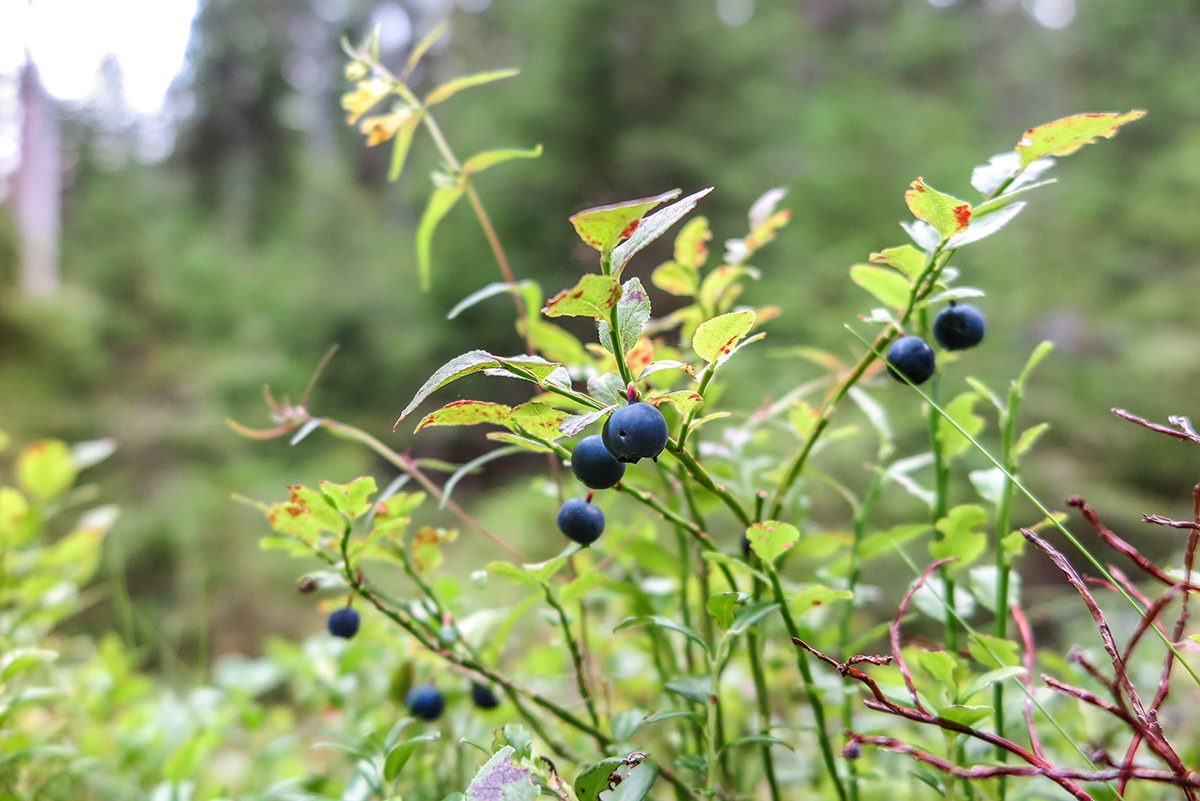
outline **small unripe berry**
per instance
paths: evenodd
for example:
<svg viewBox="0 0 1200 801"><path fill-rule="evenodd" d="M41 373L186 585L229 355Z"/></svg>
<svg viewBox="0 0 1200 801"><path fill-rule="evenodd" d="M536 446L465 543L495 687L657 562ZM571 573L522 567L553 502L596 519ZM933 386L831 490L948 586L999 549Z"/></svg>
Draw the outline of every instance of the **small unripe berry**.
<svg viewBox="0 0 1200 801"><path fill-rule="evenodd" d="M626 469L625 464L617 460L607 448L601 435L591 435L581 440L572 451L571 465L574 475L586 486L592 489L605 489L616 485L622 478Z"/></svg>
<svg viewBox="0 0 1200 801"><path fill-rule="evenodd" d="M913 384L920 384L927 380L934 374L936 367L935 353L929 344L919 336L909 335L900 338L889 348L886 359L891 375L898 381L903 382L905 378Z"/></svg>
<svg viewBox="0 0 1200 801"><path fill-rule="evenodd" d="M599 508L582 498L570 498L562 506L557 516L557 525L561 532L570 539L585 547L596 541L604 529L606 519Z"/></svg>
<svg viewBox="0 0 1200 801"><path fill-rule="evenodd" d="M360 619L359 613L350 606L344 606L331 613L327 621L328 632L334 636L348 639L353 637L359 629Z"/></svg>
<svg viewBox="0 0 1200 801"><path fill-rule="evenodd" d="M602 430L603 443L616 459L622 462L636 463L642 458L656 459L665 447L669 437L668 427L662 413L651 404L638 401L618 408L611 413Z"/></svg>
<svg viewBox="0 0 1200 801"><path fill-rule="evenodd" d="M936 317L933 324L933 333L939 344L948 350L960 350L974 347L983 339L986 328L985 318L977 308L968 304L958 304L952 301L950 305L941 311Z"/></svg>
<svg viewBox="0 0 1200 801"><path fill-rule="evenodd" d="M409 712L416 717L429 721L435 720L440 717L444 709L445 703L444 695L432 684L426 683L414 687L406 694L405 705Z"/></svg>
<svg viewBox="0 0 1200 801"><path fill-rule="evenodd" d="M500 701L492 690L486 685L479 682L473 682L471 687L472 695L472 701L478 708L487 710L495 708L500 705Z"/></svg>

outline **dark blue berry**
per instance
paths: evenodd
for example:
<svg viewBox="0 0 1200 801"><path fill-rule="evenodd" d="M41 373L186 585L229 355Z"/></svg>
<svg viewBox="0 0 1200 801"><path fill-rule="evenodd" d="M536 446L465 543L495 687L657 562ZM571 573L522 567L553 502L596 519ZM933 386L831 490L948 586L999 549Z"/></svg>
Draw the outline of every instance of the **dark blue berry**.
<svg viewBox="0 0 1200 801"><path fill-rule="evenodd" d="M472 695L472 700L476 707L487 710L495 708L499 706L500 702L496 695L488 686L478 682L473 682L471 687Z"/></svg>
<svg viewBox="0 0 1200 801"><path fill-rule="evenodd" d="M626 469L625 465L614 457L606 447L601 435L591 435L581 440L572 451L571 466L576 477L586 486L592 489L604 489L612 487L621 480Z"/></svg>
<svg viewBox="0 0 1200 801"><path fill-rule="evenodd" d="M636 402L618 408L610 415L603 428L602 434L603 444L618 461L635 463L642 458L656 459L665 447L669 436L667 424L661 412L653 405L643 402Z"/></svg>
<svg viewBox="0 0 1200 801"><path fill-rule="evenodd" d="M328 632L334 636L350 639L359 631L360 617L358 612L349 605L338 609L331 613L327 621Z"/></svg>
<svg viewBox="0 0 1200 801"><path fill-rule="evenodd" d="M909 335L901 337L889 348L886 359L892 376L898 381L903 382L905 378L913 384L922 384L934 374L936 367L935 353L929 344L918 336Z"/></svg>
<svg viewBox="0 0 1200 801"><path fill-rule="evenodd" d="M444 709L445 703L444 695L432 684L426 683L414 687L406 694L405 705L411 714L419 718L430 721L435 720L440 717Z"/></svg>
<svg viewBox="0 0 1200 801"><path fill-rule="evenodd" d="M953 302L936 316L933 325L933 332L939 344L948 350L960 350L974 347L983 339L986 328L985 318L977 308L968 304L958 304Z"/></svg>
<svg viewBox="0 0 1200 801"><path fill-rule="evenodd" d="M605 520L603 513L598 507L581 498L571 498L564 503L557 516L557 524L561 532L570 539L582 545L587 546L594 542L604 530Z"/></svg>

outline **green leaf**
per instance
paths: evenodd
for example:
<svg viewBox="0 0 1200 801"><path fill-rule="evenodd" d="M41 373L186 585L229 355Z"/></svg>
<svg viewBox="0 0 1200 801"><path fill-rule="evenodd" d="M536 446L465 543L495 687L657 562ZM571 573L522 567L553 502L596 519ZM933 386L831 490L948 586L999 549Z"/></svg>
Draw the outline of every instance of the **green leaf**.
<svg viewBox="0 0 1200 801"><path fill-rule="evenodd" d="M566 413L545 403L532 401L517 406L512 410L511 421L518 431L552 442L562 436L559 427L567 417Z"/></svg>
<svg viewBox="0 0 1200 801"><path fill-rule="evenodd" d="M38 516L31 511L24 495L13 487L0 487L0 552L25 545L37 532Z"/></svg>
<svg viewBox="0 0 1200 801"><path fill-rule="evenodd" d="M583 276L575 286L563 290L548 301L542 311L548 317L577 316L590 317L597 320L607 320L611 310L622 297L622 289L616 277L590 273Z"/></svg>
<svg viewBox="0 0 1200 801"><path fill-rule="evenodd" d="M736 610L746 603L751 597L747 592L725 592L710 597L706 603L706 610L718 623L722 629L728 629L732 624L735 616Z"/></svg>
<svg viewBox="0 0 1200 801"><path fill-rule="evenodd" d="M855 264L850 269L850 276L853 282L868 292L888 307L901 311L907 308L911 290L910 281L895 270L867 264Z"/></svg>
<svg viewBox="0 0 1200 801"><path fill-rule="evenodd" d="M1142 110L1132 110L1125 113L1088 113L1069 116L1027 130L1018 143L1016 149L1021 159L1022 166L1026 166L1037 159L1046 156L1058 157L1068 155L1101 137L1112 138L1124 124L1143 118L1146 112Z"/></svg>
<svg viewBox="0 0 1200 801"><path fill-rule="evenodd" d="M885 264L898 270L910 279L916 279L925 269L927 258L924 253L912 245L907 244L900 246L886 249L880 252L870 253L869 262L876 264Z"/></svg>
<svg viewBox="0 0 1200 801"><path fill-rule="evenodd" d="M58 656L57 652L52 650L26 647L11 649L0 656L0 682L7 682L20 674L30 670L39 665L47 664L56 660Z"/></svg>
<svg viewBox="0 0 1200 801"><path fill-rule="evenodd" d="M935 559L952 558L956 560L949 568L958 569L971 563L983 553L987 545L987 537L975 529L986 524L988 517L986 511L981 507L974 505L960 505L950 510L948 514L936 523L936 529L944 535L930 544L930 554Z"/></svg>
<svg viewBox="0 0 1200 801"><path fill-rule="evenodd" d="M496 575L511 579L519 583L534 587L540 586L538 581L530 572L511 562L494 561L487 564L485 568L488 575Z"/></svg>
<svg viewBox="0 0 1200 801"><path fill-rule="evenodd" d="M398 180L402 173L417 128L424 116L424 111L415 111L398 126L392 138L393 143L388 172L388 180L394 182Z"/></svg>
<svg viewBox="0 0 1200 801"><path fill-rule="evenodd" d="M325 481L320 481L320 489L322 493L342 516L348 520L355 520L369 511L373 507L369 498L377 492L377 486L374 478L370 476L364 476L347 483L341 484Z"/></svg>
<svg viewBox="0 0 1200 801"><path fill-rule="evenodd" d="M16 475L19 483L28 495L44 500L53 498L68 490L75 480L76 469L72 461L69 447L62 441L55 439L48 439L32 443L22 450L17 460Z"/></svg>
<svg viewBox="0 0 1200 801"><path fill-rule="evenodd" d="M477 772L468 786L465 794L467 801L535 801L539 794L538 786L534 781L532 771L514 762L515 749L511 746L505 746L493 755Z"/></svg>
<svg viewBox="0 0 1200 801"><path fill-rule="evenodd" d="M779 603L772 601L762 600L745 606L738 610L733 623L727 633L732 636L739 636L747 631L768 615L779 608Z"/></svg>
<svg viewBox="0 0 1200 801"><path fill-rule="evenodd" d="M1013 456L1018 457L1029 451L1050 427L1049 423L1043 422L1032 426L1021 433L1016 442L1013 449Z"/></svg>
<svg viewBox="0 0 1200 801"><path fill-rule="evenodd" d="M472 425L484 423L497 425L511 429L510 418L514 409L504 404L472 400L463 400L450 403L438 410L429 414L420 421L414 430L416 432L430 426L449 426Z"/></svg>
<svg viewBox="0 0 1200 801"><path fill-rule="evenodd" d="M480 302L493 296L506 293L514 295L519 292L531 288L536 288L536 284L531 281L519 281L514 283L504 282L494 282L474 292L455 305L447 314L446 319L450 320L454 319L460 314Z"/></svg>
<svg viewBox="0 0 1200 801"><path fill-rule="evenodd" d="M962 691L961 700L965 702L970 700L975 695L993 685L1007 680L1025 675L1026 671L1024 667L1018 666L1011 666L992 670L973 679L966 689Z"/></svg>
<svg viewBox="0 0 1200 801"><path fill-rule="evenodd" d="M428 291L431 283L431 253L433 236L438 225L454 206L463 194L464 188L459 185L447 187L437 187L431 194L417 228L416 237L416 248L420 288L424 291Z"/></svg>
<svg viewBox="0 0 1200 801"><path fill-rule="evenodd" d="M698 328L692 338L692 349L705 361L712 362L730 353L736 343L746 335L755 324L755 312L747 310L720 315L704 322Z"/></svg>
<svg viewBox="0 0 1200 801"><path fill-rule="evenodd" d="M522 356L507 358L497 356L482 350L473 350L452 359L441 367L429 378L402 412L396 422L396 427L423 401L436 390L464 377L478 372L508 368L515 368L516 372L511 369L505 369L506 374L513 375L537 382L543 381L562 365L532 356Z"/></svg>
<svg viewBox="0 0 1200 801"><path fill-rule="evenodd" d="M696 643L707 653L709 653L708 645L701 636L685 625L664 617L655 615L627 617L614 627L613 632L628 628L646 626L650 626L679 633Z"/></svg>
<svg viewBox="0 0 1200 801"><path fill-rule="evenodd" d="M798 542L800 537L799 530L793 525L778 521L769 520L754 523L747 530L746 534L752 550L755 555L767 565L773 565L781 556Z"/></svg>
<svg viewBox="0 0 1200 801"><path fill-rule="evenodd" d="M481 152L470 157L463 163L463 172L468 175L476 175L493 166L515 159L532 159L539 158L543 152L542 145L538 145L533 148L525 149L499 149Z"/></svg>
<svg viewBox="0 0 1200 801"><path fill-rule="evenodd" d="M571 216L570 221L583 243L603 253L611 253L620 241L629 237L635 232L643 217L653 208L680 195L678 188L659 195L585 209Z"/></svg>
<svg viewBox="0 0 1200 801"><path fill-rule="evenodd" d="M448 27L448 21L443 20L415 45L407 60L404 74L406 78L416 67L426 53L445 33Z"/></svg>
<svg viewBox="0 0 1200 801"><path fill-rule="evenodd" d="M712 235L707 218L703 217L696 217L685 224L675 239L673 255L675 263L685 267L696 269L704 265L708 255L708 242L712 240Z"/></svg>
<svg viewBox="0 0 1200 801"><path fill-rule="evenodd" d="M1016 667L1022 665L1021 647L1017 642L981 633L974 633L968 643L968 650L973 659L988 668L1003 668Z"/></svg>
<svg viewBox="0 0 1200 801"><path fill-rule="evenodd" d="M947 691L947 695L952 696L957 685L956 671L959 666L958 661L950 652L939 650L920 651L916 659L917 664L937 682L941 687Z"/></svg>
<svg viewBox="0 0 1200 801"><path fill-rule="evenodd" d="M795 751L794 745L780 738L771 735L759 734L739 738L724 745L720 752L724 752L732 749L749 745L760 745L764 744L781 746L786 748L791 751Z"/></svg>
<svg viewBox="0 0 1200 801"><path fill-rule="evenodd" d="M985 419L974 412L974 407L980 396L972 391L966 391L957 396L943 407L947 417L955 422L971 437L977 437L986 424ZM970 446L970 440L955 426L943 421L938 427L937 436L942 448L944 459L948 462L965 452Z"/></svg>
<svg viewBox="0 0 1200 801"><path fill-rule="evenodd" d="M951 237L947 243L947 247L956 248L979 241L1001 230L1025 208L1025 202L1017 202L984 215L980 213L975 214L970 224L966 230Z"/></svg>
<svg viewBox="0 0 1200 801"><path fill-rule="evenodd" d="M905 195L906 204L915 217L930 224L943 239L965 230L970 223L972 215L971 205L965 201L940 192L925 184L922 178L917 177L911 184Z"/></svg>
<svg viewBox="0 0 1200 801"><path fill-rule="evenodd" d="M651 308L650 299L638 278L632 278L624 284L621 297L616 306L618 333L622 350L627 353L635 347L651 316ZM612 353L612 346L607 318L599 321L599 342L607 350Z"/></svg>
<svg viewBox="0 0 1200 801"><path fill-rule="evenodd" d="M670 261L660 265L651 273L651 280L654 285L666 292L675 296L688 297L694 296L698 291L700 284L699 272L697 268L685 265L675 261Z"/></svg>
<svg viewBox="0 0 1200 801"><path fill-rule="evenodd" d="M620 711L612 716L611 727L614 739L620 742L629 742L637 731L646 722L648 714L645 710L635 708Z"/></svg>
<svg viewBox="0 0 1200 801"><path fill-rule="evenodd" d="M611 786L609 777L620 768L626 765L625 759L618 757L609 757L585 765L576 778L573 784L576 796L581 801L598 801L601 793L609 792Z"/></svg>
<svg viewBox="0 0 1200 801"><path fill-rule="evenodd" d="M809 612L826 606L831 603L842 600L849 600L853 598L853 592L848 589L836 589L820 584L808 584L799 591L791 594L788 598L788 607L794 617L799 617Z"/></svg>
<svg viewBox="0 0 1200 801"><path fill-rule="evenodd" d="M711 689L711 678L707 673L698 675L685 676L665 682L664 688L670 692L674 693L702 706L708 706Z"/></svg>
<svg viewBox="0 0 1200 801"><path fill-rule="evenodd" d="M474 73L458 77L438 86L427 94L423 101L424 106L430 107L445 101L462 91L466 89L509 78L520 73L517 69L508 68Z"/></svg>
<svg viewBox="0 0 1200 801"><path fill-rule="evenodd" d="M970 727L994 714L991 706L971 706L956 704L940 707L937 711L938 716L944 719L965 726Z"/></svg>
<svg viewBox="0 0 1200 801"><path fill-rule="evenodd" d="M618 275L633 256L665 233L668 229L694 209L699 200L711 192L712 186L681 199L670 205L642 219L637 228L622 242L613 248L613 258L614 272Z"/></svg>
<svg viewBox="0 0 1200 801"><path fill-rule="evenodd" d="M1054 347L1053 342L1047 340L1039 343L1031 354L1018 377L1015 383L1019 390L1023 390L1032 373L1043 360L1050 355Z"/></svg>
<svg viewBox="0 0 1200 801"><path fill-rule="evenodd" d="M648 761L644 761L631 769L624 777L616 789L608 794L607 801L640 801L647 796L659 773L658 766Z"/></svg>
<svg viewBox="0 0 1200 801"><path fill-rule="evenodd" d="M441 737L438 731L430 731L416 737L402 741L389 751L385 760L383 772L385 781L391 782L396 780L414 752L419 748L428 743L435 742Z"/></svg>

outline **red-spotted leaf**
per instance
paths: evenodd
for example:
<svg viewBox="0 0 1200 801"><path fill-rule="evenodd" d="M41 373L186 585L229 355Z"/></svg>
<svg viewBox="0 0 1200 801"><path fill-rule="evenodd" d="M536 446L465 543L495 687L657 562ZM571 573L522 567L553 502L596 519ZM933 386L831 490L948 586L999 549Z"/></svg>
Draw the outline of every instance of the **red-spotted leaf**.
<svg viewBox="0 0 1200 801"><path fill-rule="evenodd" d="M632 350L637 343L651 316L651 306L649 297L638 278L633 278L625 283L620 300L616 305L618 333L621 348L624 353ZM600 319L598 332L601 345L612 353L612 345L608 321Z"/></svg>
<svg viewBox="0 0 1200 801"><path fill-rule="evenodd" d="M1054 157L1068 155L1101 137L1112 138L1124 124L1143 118L1146 112L1142 110L1132 110L1125 113L1089 113L1073 115L1027 130L1018 143L1016 149L1021 159L1022 166L1027 165L1039 158L1047 156Z"/></svg>
<svg viewBox="0 0 1200 801"><path fill-rule="evenodd" d="M532 401L517 406L512 410L511 421L513 428L548 441L553 441L561 436L560 426L567 417L567 413L541 402Z"/></svg>
<svg viewBox="0 0 1200 801"><path fill-rule="evenodd" d="M613 263L615 273L619 275L623 268L635 254L665 233L668 229L694 209L699 200L712 191L712 186L686 197L642 219L637 227L618 245L613 248Z"/></svg>
<svg viewBox="0 0 1200 801"><path fill-rule="evenodd" d="M500 370L506 375L540 383L557 370L561 365L533 356L499 357L482 350L473 350L454 358L438 369L424 384L405 408L396 422L396 427L423 401L436 390L466 376L485 371Z"/></svg>
<svg viewBox="0 0 1200 801"><path fill-rule="evenodd" d="M570 217L570 222L584 243L601 252L611 252L621 240L628 238L635 232L642 219L649 211L662 203L677 197L680 192L679 188L656 196L637 199L583 210Z"/></svg>
<svg viewBox="0 0 1200 801"><path fill-rule="evenodd" d="M919 177L911 183L905 194L906 204L915 217L930 224L941 237L945 238L966 229L970 223L972 214L972 206L967 202L938 191L924 183L923 179Z"/></svg>
<svg viewBox="0 0 1200 801"><path fill-rule="evenodd" d="M587 274L574 286L559 293L548 301L542 311L547 317L582 316L600 320L607 320L610 311L622 296L622 289L616 277L596 274Z"/></svg>
<svg viewBox="0 0 1200 801"><path fill-rule="evenodd" d="M377 492L377 486L374 478L370 476L364 476L347 483L335 483L322 480L319 486L322 493L342 516L349 520L353 520L367 513L373 506L369 498Z"/></svg>
<svg viewBox="0 0 1200 801"><path fill-rule="evenodd" d="M731 352L737 342L745 336L754 325L755 315L753 311L746 310L724 314L706 321L699 326L692 338L692 347L696 354L706 361L712 362Z"/></svg>
<svg viewBox="0 0 1200 801"><path fill-rule="evenodd" d="M28 494L46 501L68 490L76 478L76 469L71 457L70 448L63 442L56 439L48 439L33 443L25 448L18 457L16 471L19 484Z"/></svg>
<svg viewBox="0 0 1200 801"><path fill-rule="evenodd" d="M799 540L799 530L790 524L778 521L769 520L752 524L747 530L746 535L751 549L762 562L768 565L773 565L783 554L794 546Z"/></svg>
<svg viewBox="0 0 1200 801"><path fill-rule="evenodd" d="M473 400L462 400L453 402L428 415L415 427L416 432L430 426L450 426L473 425L485 423L498 425L509 428L512 408L503 404Z"/></svg>
<svg viewBox="0 0 1200 801"><path fill-rule="evenodd" d="M709 251L708 244L712 237L707 218L698 217L687 222L677 236L674 245L674 260L681 265L698 268L706 262Z"/></svg>

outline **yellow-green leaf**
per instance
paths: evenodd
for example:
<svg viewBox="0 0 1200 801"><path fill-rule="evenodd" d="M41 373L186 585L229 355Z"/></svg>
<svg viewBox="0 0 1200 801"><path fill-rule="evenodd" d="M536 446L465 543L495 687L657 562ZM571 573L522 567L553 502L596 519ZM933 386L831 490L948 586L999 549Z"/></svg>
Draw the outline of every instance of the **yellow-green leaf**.
<svg viewBox="0 0 1200 801"><path fill-rule="evenodd" d="M697 217L686 223L677 236L674 245L674 260L681 265L693 268L698 268L704 264L708 255L708 243L713 236L706 217Z"/></svg>
<svg viewBox="0 0 1200 801"><path fill-rule="evenodd" d="M1016 146L1023 167L1042 157L1054 157L1068 155L1101 137L1112 138L1124 124L1143 118L1146 112L1142 110L1132 110L1125 113L1088 113L1069 116L1027 130Z"/></svg>
<svg viewBox="0 0 1200 801"><path fill-rule="evenodd" d="M60 440L50 439L33 443L25 448L19 456L16 469L17 478L21 486L28 494L44 500L52 498L66 491L74 482L76 471L68 446Z"/></svg>
<svg viewBox="0 0 1200 801"><path fill-rule="evenodd" d="M911 279L915 279L923 272L926 265L926 255L909 243L897 247L889 248L869 254L869 262L877 264L885 264L899 270Z"/></svg>
<svg viewBox="0 0 1200 801"><path fill-rule="evenodd" d="M438 410L429 414L416 426L415 431L431 426L447 426L474 425L484 423L499 425L507 428L510 427L509 419L513 411L511 407L503 404L473 400L463 400L450 403Z"/></svg>
<svg viewBox="0 0 1200 801"><path fill-rule="evenodd" d="M891 309L902 310L907 308L910 292L910 284L907 278L895 270L863 263L853 265L850 269L850 276L853 282L868 292Z"/></svg>
<svg viewBox="0 0 1200 801"><path fill-rule="evenodd" d="M406 78L413 71L425 54L445 33L448 27L448 22L443 20L415 45L407 60L404 74Z"/></svg>
<svg viewBox="0 0 1200 801"><path fill-rule="evenodd" d="M410 149L416 129L424 115L424 111L418 111L403 120L397 128L393 138L393 147L389 166L388 179L393 182L398 180L403 170Z"/></svg>
<svg viewBox="0 0 1200 801"><path fill-rule="evenodd" d="M753 311L746 310L724 314L706 321L699 326L692 338L692 347L696 354L706 361L711 362L729 354L740 339L744 337L754 325L755 315Z"/></svg>
<svg viewBox="0 0 1200 801"><path fill-rule="evenodd" d="M781 556L798 542L800 537L799 530L790 524L778 521L770 520L754 523L748 528L746 534L750 547L762 562L768 565L773 565Z"/></svg>
<svg viewBox="0 0 1200 801"><path fill-rule="evenodd" d="M530 149L500 149L481 152L470 157L463 163L463 172L470 175L478 174L491 167L504 162L516 159L533 159L542 156L543 149L540 144Z"/></svg>
<svg viewBox="0 0 1200 801"><path fill-rule="evenodd" d="M967 202L938 191L924 183L923 179L919 177L911 183L905 194L906 204L915 217L929 223L944 238L965 230L970 223L972 215L972 206Z"/></svg>
<svg viewBox="0 0 1200 801"><path fill-rule="evenodd" d="M517 430L551 442L562 436L559 426L567 418L567 413L540 401L531 401L517 406L512 410L511 421L513 425Z"/></svg>
<svg viewBox="0 0 1200 801"><path fill-rule="evenodd" d="M37 531L37 516L31 513L26 498L20 491L11 487L0 487L0 552L23 545L29 541Z"/></svg>
<svg viewBox="0 0 1200 801"><path fill-rule="evenodd" d="M508 78L519 74L519 70L510 68L469 74L452 80L433 89L424 99L424 106L429 107L445 101L456 94L466 89Z"/></svg>
<svg viewBox="0 0 1200 801"><path fill-rule="evenodd" d="M432 242L434 233L438 225L454 206L464 192L463 186L457 186L435 188L428 201L419 223L416 238L416 248L419 276L419 283L423 292L430 288Z"/></svg>
<svg viewBox="0 0 1200 801"><path fill-rule="evenodd" d="M341 484L327 481L320 481L320 489L322 493L333 505L339 513L349 520L357 519L371 509L372 505L369 499L377 490L375 479L371 476L362 476L350 482Z"/></svg>
<svg viewBox="0 0 1200 801"><path fill-rule="evenodd" d="M570 222L584 243L601 252L609 252L622 240L630 236L637 228L641 220L651 209L679 195L681 190L675 189L659 195L591 208L580 211L570 217Z"/></svg>
<svg viewBox="0 0 1200 801"><path fill-rule="evenodd" d="M559 293L548 301L542 311L548 317L575 316L584 316L599 320L607 320L611 310L621 298L623 291L617 278L593 273L588 273L576 285Z"/></svg>

